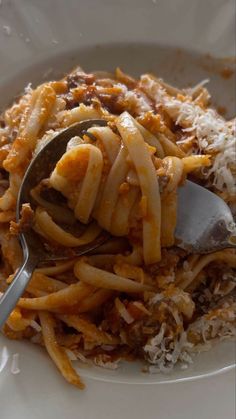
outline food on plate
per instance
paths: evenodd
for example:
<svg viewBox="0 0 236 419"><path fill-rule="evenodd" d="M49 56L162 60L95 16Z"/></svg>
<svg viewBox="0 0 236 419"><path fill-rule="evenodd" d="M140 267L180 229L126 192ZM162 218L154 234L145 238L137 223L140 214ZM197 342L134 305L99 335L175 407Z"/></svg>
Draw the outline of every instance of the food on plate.
<svg viewBox="0 0 236 419"><path fill-rule="evenodd" d="M235 210L235 187L236 162L235 120L227 121L210 107L210 95L203 82L192 88L179 89L150 74L144 74L137 80L118 69L114 73L96 72L89 74L78 68L59 81L47 82L34 89L29 85L22 96L0 116L0 162L1 168L0 227L1 261L0 292L5 292L22 260L22 254L17 235L21 229L33 228L47 248L71 249L94 240L103 229L111 233L111 239L90 255L71 259L61 262L49 262L36 268L26 291L9 317L2 331L11 339L26 339L45 348L66 380L80 388L85 387L73 364L76 360L116 369L122 359L131 360L142 359L148 372L170 372L177 362L185 367L192 362L194 353L209 348L213 342L234 337L236 320L235 275L236 261L234 249L226 249L208 255L190 254L178 247L174 237L177 209L177 189L187 178L199 183L222 197L231 208ZM21 181L30 162L41 148L57 133L66 127L87 119L105 119L107 126L92 126L80 137L71 138L66 151L55 166L49 178L42 181L31 191L35 206L23 205L21 223L15 223L16 201Z"/></svg>

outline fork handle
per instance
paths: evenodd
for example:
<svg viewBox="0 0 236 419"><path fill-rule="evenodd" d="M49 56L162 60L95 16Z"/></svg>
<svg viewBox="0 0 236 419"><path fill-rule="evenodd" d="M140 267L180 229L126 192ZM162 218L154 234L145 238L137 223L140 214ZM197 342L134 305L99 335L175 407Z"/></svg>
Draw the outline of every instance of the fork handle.
<svg viewBox="0 0 236 419"><path fill-rule="evenodd" d="M12 282L5 293L4 293L0 299L0 330L4 324L12 311L15 307L19 299L23 293L25 289L31 278L33 271L36 266L38 262L38 258L31 256L27 254L24 261L22 266L16 273L14 278Z"/></svg>

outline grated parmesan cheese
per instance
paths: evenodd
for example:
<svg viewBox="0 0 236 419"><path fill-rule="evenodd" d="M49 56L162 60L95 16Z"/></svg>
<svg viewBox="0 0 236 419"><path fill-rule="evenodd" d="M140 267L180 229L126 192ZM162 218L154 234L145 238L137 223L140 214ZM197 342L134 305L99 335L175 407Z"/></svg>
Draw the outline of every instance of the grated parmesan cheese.
<svg viewBox="0 0 236 419"><path fill-rule="evenodd" d="M100 355L95 356L93 360L94 364L100 367L106 368L107 369L114 370L118 368L119 366L118 364L119 360L118 360L115 362L111 361L109 357L103 354L98 354Z"/></svg>
<svg viewBox="0 0 236 419"><path fill-rule="evenodd" d="M11 372L12 374L16 374L20 373L19 362L19 353L15 353L14 355L13 353L11 367Z"/></svg>
<svg viewBox="0 0 236 419"><path fill-rule="evenodd" d="M177 115L176 124L183 126L185 131L194 133L198 142L199 152L214 154L216 154L211 168L206 172L206 176L209 177L212 173L214 177L213 184L219 191L223 191L225 186L230 195L234 194L236 190L236 186L235 179L232 172L232 168L235 167L236 157L236 143L235 134L233 131L219 115L212 109L203 110L199 106L189 102L182 102L176 99L175 99L170 102L166 102L165 107L171 114L177 110Z"/></svg>
<svg viewBox="0 0 236 419"><path fill-rule="evenodd" d="M171 338L164 337L166 325L163 323L158 334L154 338L150 339L149 343L144 346L144 350L146 353L148 362L151 364L147 370L151 373L155 373L162 372L166 374L172 371L174 367L177 362L188 364L192 363L192 358L189 353L189 352L193 345L187 341L187 333L183 331L180 335L178 340L172 341Z"/></svg>
<svg viewBox="0 0 236 419"><path fill-rule="evenodd" d="M70 361L77 361L78 359L79 358L75 355L74 351L71 350L67 348L65 348L65 351Z"/></svg>
<svg viewBox="0 0 236 419"><path fill-rule="evenodd" d="M30 322L30 326L38 332L41 332L41 327L35 320L31 320Z"/></svg>
<svg viewBox="0 0 236 419"><path fill-rule="evenodd" d="M144 95L139 94L139 96L136 92L132 91L127 91L127 92L125 95L125 101L127 101L127 104L131 106L135 111L138 115L140 115L144 113L152 110L152 108L145 97L144 96Z"/></svg>
<svg viewBox="0 0 236 419"><path fill-rule="evenodd" d="M28 84L25 88L24 90L25 94L32 94L33 90L32 87L32 83L31 82L29 83Z"/></svg>
<svg viewBox="0 0 236 419"><path fill-rule="evenodd" d="M174 96L168 95L165 90L158 81L145 74L141 79L141 85L143 89L151 98L160 103L176 124L181 126L184 132L192 133L197 141L198 153L209 154L213 155L213 163L211 167L204 172L205 178L213 177L213 184L217 190L222 191L227 190L228 194L232 196L236 193L236 179L235 175L236 165L236 141L235 130L236 132L235 122L228 123L213 109L204 109L192 101L190 97L183 101Z"/></svg>
<svg viewBox="0 0 236 419"><path fill-rule="evenodd" d="M88 364L88 361L85 356L81 353L77 351L76 352L77 359L86 364Z"/></svg>
<svg viewBox="0 0 236 419"><path fill-rule="evenodd" d="M134 319L130 314L123 303L118 299L120 298L116 298L115 301L115 305L118 312L123 319L127 324L130 324L134 322Z"/></svg>

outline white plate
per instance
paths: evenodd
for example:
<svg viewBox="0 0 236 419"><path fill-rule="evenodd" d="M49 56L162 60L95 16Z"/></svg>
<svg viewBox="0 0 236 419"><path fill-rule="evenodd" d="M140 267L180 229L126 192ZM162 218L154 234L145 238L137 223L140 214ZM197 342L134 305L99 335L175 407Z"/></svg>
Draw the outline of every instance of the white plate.
<svg viewBox="0 0 236 419"><path fill-rule="evenodd" d="M156 72L169 81L180 85L197 82L203 78L212 78L209 87L213 94L214 103L226 106L230 116L235 109L234 77L223 81L219 71L223 64L219 61L204 55L209 52L222 56L232 55L236 47L233 41L234 25L234 1L211 0L174 0L166 1L162 0L78 1L53 0L49 1L9 0L0 0L0 107L4 106L30 82L36 83L44 79L58 76L75 65L80 64L86 69L111 69L118 65L134 74L149 71ZM177 370L171 376L142 374L137 364L125 365L118 371L105 371L98 368L80 369L87 384L87 391L80 393L64 382L44 352L28 343L9 341L0 336L0 345L6 345L10 354L19 353L21 373L17 375L10 374L10 359L0 376L0 418L63 418L67 415L83 418L99 419L124 417L139 419L146 415L152 419L161 411L161 418L220 418L224 416L230 419L234 417L234 393L231 385L234 381L234 371L213 377L215 373L230 370L235 362L235 346L231 342L217 346L210 352L197 356L195 364L185 371ZM204 380L188 383L176 382L207 376ZM145 386L152 383L160 385ZM200 404L200 399L207 402Z"/></svg>

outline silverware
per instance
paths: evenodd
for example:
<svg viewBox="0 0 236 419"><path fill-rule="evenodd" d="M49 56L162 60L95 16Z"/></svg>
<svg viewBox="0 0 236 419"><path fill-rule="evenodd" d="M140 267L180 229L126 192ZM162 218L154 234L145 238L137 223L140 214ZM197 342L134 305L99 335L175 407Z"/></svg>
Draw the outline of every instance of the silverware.
<svg viewBox="0 0 236 419"><path fill-rule="evenodd" d="M221 198L202 187L194 183L187 181L185 185L178 190L178 204L177 225L175 235L178 246L192 253L209 253L221 249L231 247L236 247L235 225L233 219L230 209ZM107 123L103 120L87 120L73 125L57 134L36 156L31 163L25 174L19 193L17 204L16 216L17 222L20 218L20 213L22 204L27 203L33 204L30 192L42 179L48 178L54 168L56 163L64 153L68 142L73 136L82 135L89 128L94 125L105 126ZM11 284L0 300L0 327L4 324L26 287L31 277L33 271L39 262L47 260L57 260L68 259L69 255L64 252L55 254L47 253L40 240L32 229L19 235L23 251L24 259L23 265L16 274ZM78 256L90 252L98 247L108 240L110 234L103 232L93 243L77 248L74 252L73 256Z"/></svg>
<svg viewBox="0 0 236 419"><path fill-rule="evenodd" d="M106 126L105 120L87 120L73 125L57 134L53 139L42 148L32 161L27 170L23 179L19 193L16 209L16 220L19 221L21 209L24 203L29 203L34 205L30 192L41 180L49 177L57 162L65 152L67 144L72 137L77 136L81 136L89 128L95 125ZM32 230L20 233L20 240L23 252L24 261L21 267L17 272L12 282L0 300L0 328L1 328L14 308L18 300L26 288L34 270L38 263L48 260L61 260L71 258L71 254L59 252L55 253L47 252L42 243L35 232ZM110 237L108 233L104 232L93 242L73 249L73 257L79 256L87 253L95 249L104 243Z"/></svg>
<svg viewBox="0 0 236 419"><path fill-rule="evenodd" d="M236 226L230 209L226 203L218 196L205 188L193 182L187 181L184 186L178 189L177 220L177 225L175 235L178 246L192 253L197 253L202 254L211 252L226 248L236 248Z"/></svg>

